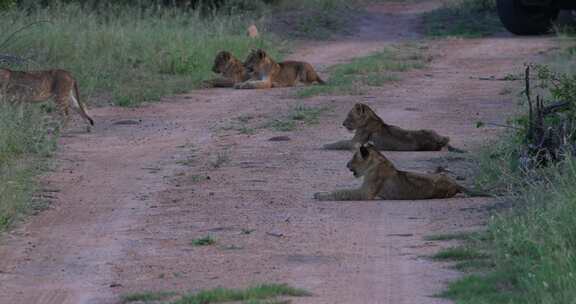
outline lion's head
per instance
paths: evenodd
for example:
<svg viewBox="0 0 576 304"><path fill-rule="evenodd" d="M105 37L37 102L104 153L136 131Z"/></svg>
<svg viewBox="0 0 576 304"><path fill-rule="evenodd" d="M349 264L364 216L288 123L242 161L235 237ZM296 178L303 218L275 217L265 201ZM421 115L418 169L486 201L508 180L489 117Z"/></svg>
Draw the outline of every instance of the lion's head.
<svg viewBox="0 0 576 304"><path fill-rule="evenodd" d="M390 171L395 171L393 164L382 154L381 154L371 142L365 144L361 145L357 145L357 149L352 158L347 164L347 168L352 172L355 177L361 177L365 175L368 170L383 163L387 164L385 167L390 169Z"/></svg>
<svg viewBox="0 0 576 304"><path fill-rule="evenodd" d="M225 73L229 65L233 59L233 57L231 53L227 51L220 51L216 56L214 60L214 65L213 63L212 71L215 73Z"/></svg>
<svg viewBox="0 0 576 304"><path fill-rule="evenodd" d="M255 73L259 73L264 72L264 74L267 74L275 63L268 55L265 51L261 49L252 50L244 62L244 66L249 74Z"/></svg>
<svg viewBox="0 0 576 304"><path fill-rule="evenodd" d="M368 105L361 103L356 103L352 109L349 112L346 118L343 123L343 126L350 131L355 131L353 130L359 129L365 126L370 122L375 120L382 121L376 114Z"/></svg>

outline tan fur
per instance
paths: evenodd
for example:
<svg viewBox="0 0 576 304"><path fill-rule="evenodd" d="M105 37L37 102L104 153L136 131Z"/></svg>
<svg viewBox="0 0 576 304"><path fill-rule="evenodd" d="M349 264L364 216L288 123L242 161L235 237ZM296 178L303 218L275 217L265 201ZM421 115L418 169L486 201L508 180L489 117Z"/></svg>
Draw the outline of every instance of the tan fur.
<svg viewBox="0 0 576 304"><path fill-rule="evenodd" d="M315 83L321 84L325 83L318 75L314 69L309 63L296 61L288 61L277 63L263 50L259 49L251 52L244 63L244 65L251 77L248 81L235 85L236 89L262 89L276 87L287 87L294 86L299 82L307 85Z"/></svg>
<svg viewBox="0 0 576 304"><path fill-rule="evenodd" d="M359 189L345 190L340 190L332 192L322 192L314 194L316 199L323 200L373 200L377 199L392 200L411 200L424 199L447 198L452 197L460 192L470 193L465 188L459 185L449 177L442 174L426 174L409 172L397 170L392 163L371 144L367 144L359 147L353 157L348 163L347 166L353 173L357 177L364 177L363 184Z"/></svg>
<svg viewBox="0 0 576 304"><path fill-rule="evenodd" d="M94 125L94 121L86 112L86 108L80 99L77 82L68 71L55 69L56 70L34 71L25 72L6 69L0 69L0 94L9 101L22 102L42 102L47 100L53 98L61 115L63 116L65 125L67 125L69 118L69 112L71 105L90 125Z"/></svg>
<svg viewBox="0 0 576 304"><path fill-rule="evenodd" d="M242 62L233 56L230 52L226 51L221 51L215 56L214 63L212 69L213 72L221 75L221 77L210 80L204 82L204 85L210 87L232 87L236 84L246 81L250 78L245 69Z"/></svg>
<svg viewBox="0 0 576 304"><path fill-rule="evenodd" d="M343 150L351 150L357 145L361 145L371 141L379 150L400 151L435 151L440 150L445 146L454 151L462 152L449 146L449 137L442 136L431 130L406 130L396 126L386 124L368 105L361 103L357 103L349 112L343 124L349 131L356 131L352 140L346 140L324 145L324 149Z"/></svg>

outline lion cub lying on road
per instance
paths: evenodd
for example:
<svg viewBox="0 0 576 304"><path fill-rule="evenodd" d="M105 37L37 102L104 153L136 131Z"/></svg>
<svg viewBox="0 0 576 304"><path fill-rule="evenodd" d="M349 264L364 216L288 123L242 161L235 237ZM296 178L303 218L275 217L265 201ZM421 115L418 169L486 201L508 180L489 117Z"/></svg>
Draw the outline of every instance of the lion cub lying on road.
<svg viewBox="0 0 576 304"><path fill-rule="evenodd" d="M215 56L214 63L212 69L213 72L222 75L222 77L211 80L205 81L203 85L210 87L234 87L235 84L241 83L248 80L250 77L246 72L242 62L235 57L228 51L221 51Z"/></svg>
<svg viewBox="0 0 576 304"><path fill-rule="evenodd" d="M346 190L339 190L332 192L321 192L314 195L315 198L321 200L372 200L376 199L393 200L409 200L443 198L449 198L461 192L476 196L484 194L475 194L463 187L459 185L451 178L442 174L427 174L415 173L397 170L392 163L371 144L367 144L359 147L352 159L348 162L347 166L353 173L355 177L364 177L363 185L358 189Z"/></svg>
<svg viewBox="0 0 576 304"><path fill-rule="evenodd" d="M436 151L441 150L445 145L450 151L457 152L464 152L449 145L449 137L441 136L432 130L406 130L396 126L386 124L368 105L361 103L356 103L349 113L343 124L349 131L356 131L352 140L346 140L324 145L323 149L342 150L352 150L355 145L364 144L370 141L374 143L379 150L400 151Z"/></svg>
<svg viewBox="0 0 576 304"><path fill-rule="evenodd" d="M31 72L16 71L5 69L0 69L0 95L12 101L35 102L41 102L53 98L61 115L65 118L64 124L66 126L69 120L69 114L70 102L72 106L90 125L94 125L94 121L86 112L86 108L80 99L77 82L68 71L62 70L30 71Z"/></svg>
<svg viewBox="0 0 576 304"><path fill-rule="evenodd" d="M288 61L277 63L263 50L260 49L256 50L252 50L243 64L252 78L250 80L236 84L234 87L238 89L262 89L276 87L287 87L296 85L297 81L307 84L317 83L321 84L325 83L318 75L314 69L309 63L296 61Z"/></svg>

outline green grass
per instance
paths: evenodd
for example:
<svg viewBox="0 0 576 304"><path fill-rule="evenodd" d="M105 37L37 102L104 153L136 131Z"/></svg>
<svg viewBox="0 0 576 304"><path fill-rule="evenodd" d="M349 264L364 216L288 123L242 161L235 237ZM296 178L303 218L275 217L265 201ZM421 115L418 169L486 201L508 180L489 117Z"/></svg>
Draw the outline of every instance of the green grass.
<svg viewBox="0 0 576 304"><path fill-rule="evenodd" d="M274 298L283 296L298 297L308 296L311 294L304 290L291 287L285 284L263 284L245 289L237 289L217 288L199 292L195 294L185 296L180 299L173 302L170 304L203 304L241 301L244 303L276 303L261 300L275 300Z"/></svg>
<svg viewBox="0 0 576 304"><path fill-rule="evenodd" d="M520 166L521 137L517 134L512 134L503 137L480 155L478 161L480 171L478 182L485 185L495 185L498 192L506 194L505 201L511 208L493 215L487 226L486 239L468 246L478 251L487 253L489 258L483 259L489 266L452 283L442 295L452 299L459 304L476 304L480 303L511 304L573 303L576 298L576 207L576 158L569 156L560 163L545 168L527 169ZM552 69L572 74L576 73L575 54L569 49L576 44L572 37L563 37L565 45L561 45L561 51L548 59Z"/></svg>
<svg viewBox="0 0 576 304"><path fill-rule="evenodd" d="M78 80L83 98L93 104L105 104L110 103L122 106L135 106L144 101L158 100L162 96L183 92L199 87L202 81L214 77L211 68L215 54L222 49L230 51L242 60L252 48L264 48L275 58L280 59L279 49L283 45L264 32L259 39L247 39L245 31L252 20L251 14L229 15L203 19L198 13L169 8L144 10L134 7L116 7L103 11L83 9L76 4L60 4L47 8L28 11L15 9L0 12L0 42L6 40L10 34L25 28L4 45L0 45L0 53L11 54L30 59L26 66L13 66L18 69L45 69L60 68L70 70ZM36 25L26 26L37 21Z"/></svg>
<svg viewBox="0 0 576 304"><path fill-rule="evenodd" d="M191 242L193 246L208 246L216 244L216 239L209 235L204 237L192 240L192 242Z"/></svg>
<svg viewBox="0 0 576 304"><path fill-rule="evenodd" d="M465 247L453 247L442 250L434 255L433 254L433 259L440 260L460 261L477 259L486 258L487 256L483 253L471 248Z"/></svg>
<svg viewBox="0 0 576 304"><path fill-rule="evenodd" d="M51 155L55 148L58 131L57 125L47 118L40 107L28 105L11 105L0 101L0 232L10 226L19 216L39 207L38 202L33 200L33 194L37 187L35 176L44 171L47 157ZM52 129L51 134L47 130Z"/></svg>
<svg viewBox="0 0 576 304"><path fill-rule="evenodd" d="M297 92L297 96L304 98L318 95L333 94L360 95L364 93L367 87L374 86L381 86L388 82L401 80L399 72L404 72L409 70L422 68L426 66L431 59L425 54L427 47L421 44L401 44L401 45L386 47L381 51L371 55L355 59L349 63L341 64L334 66L329 69L330 75L326 85L309 86L301 89Z"/></svg>
<svg viewBox="0 0 576 304"><path fill-rule="evenodd" d="M297 129L299 125L306 125L317 124L319 121L319 117L325 112L330 110L330 107L326 106L315 107L313 106L306 106L302 104L297 105L292 107L287 115L282 117L273 119L264 124L264 126L275 131L285 132L292 131Z"/></svg>
<svg viewBox="0 0 576 304"><path fill-rule="evenodd" d="M168 298L172 297L177 294L173 292L169 292L161 291L159 292L149 292L137 293L125 295L121 297L121 303L142 302L146 303L151 302L164 300Z"/></svg>
<svg viewBox="0 0 576 304"><path fill-rule="evenodd" d="M453 37L474 38L487 36L504 30L498 17L495 4L495 0L448 0L442 7L431 12L424 14L425 31L428 36L435 37Z"/></svg>

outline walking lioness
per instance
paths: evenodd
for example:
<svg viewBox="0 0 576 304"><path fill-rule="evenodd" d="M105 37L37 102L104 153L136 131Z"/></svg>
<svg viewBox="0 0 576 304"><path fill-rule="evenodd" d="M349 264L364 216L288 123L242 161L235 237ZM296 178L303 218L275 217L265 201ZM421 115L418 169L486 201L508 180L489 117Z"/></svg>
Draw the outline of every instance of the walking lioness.
<svg viewBox="0 0 576 304"><path fill-rule="evenodd" d="M87 114L85 105L81 102L77 82L68 71L55 69L57 70L33 71L27 72L4 69L0 69L0 97L5 100L19 102L41 102L53 98L61 115L63 116L65 126L69 121L69 114L70 102L75 110L85 119L90 126L94 125L93 119Z"/></svg>
<svg viewBox="0 0 576 304"><path fill-rule="evenodd" d="M373 200L377 199L392 200L410 200L444 198L449 198L461 192L474 196L485 196L485 194L475 193L461 186L448 176L441 174L426 174L409 172L397 170L393 164L370 143L359 146L352 159L347 164L348 169L352 171L355 177L364 177L363 184L359 189L343 190L339 190L332 192L321 192L314 195L315 198L321 200Z"/></svg>
<svg viewBox="0 0 576 304"><path fill-rule="evenodd" d="M350 140L346 140L324 145L324 149L337 150L352 150L357 145L365 144L370 141L374 143L377 149L381 150L396 151L437 151L446 146L449 151L458 152L465 152L449 145L449 137L442 136L432 130L406 130L396 126L386 124L368 105L361 103L356 103L349 112L342 125L350 131L355 131L354 137Z"/></svg>
<svg viewBox="0 0 576 304"><path fill-rule="evenodd" d="M288 61L277 63L263 50L260 49L256 50L252 50L245 61L244 66L251 77L250 80L237 84L234 87L238 89L262 89L276 87L285 87L294 86L298 82L306 84L311 84L316 83L321 84L325 83L318 75L314 69L309 63L297 61Z"/></svg>

